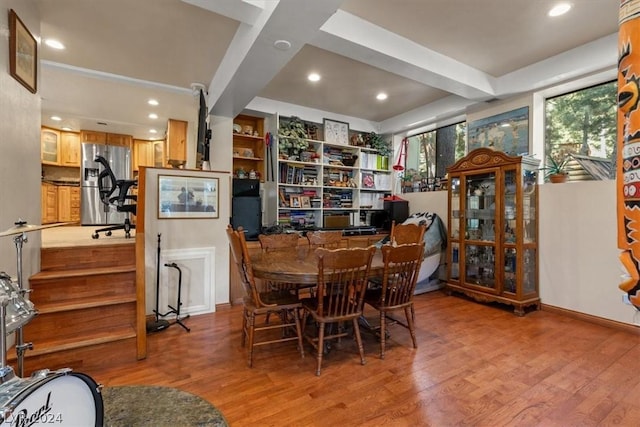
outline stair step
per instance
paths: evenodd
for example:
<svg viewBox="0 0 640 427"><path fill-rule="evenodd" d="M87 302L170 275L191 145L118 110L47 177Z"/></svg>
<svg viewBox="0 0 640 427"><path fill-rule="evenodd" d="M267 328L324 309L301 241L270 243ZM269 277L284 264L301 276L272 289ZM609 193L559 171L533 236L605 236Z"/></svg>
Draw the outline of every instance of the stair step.
<svg viewBox="0 0 640 427"><path fill-rule="evenodd" d="M23 327L24 339L29 341L48 340L52 337L56 339L79 338L86 335L100 335L113 329L128 328L133 328L136 323L136 317L135 312L136 302L132 301L128 303L109 305L103 305L65 311L56 311L45 314L41 313Z"/></svg>
<svg viewBox="0 0 640 427"><path fill-rule="evenodd" d="M95 276L134 272L136 271L135 266L127 265L117 265L117 266L94 268L79 268L55 270L43 270L33 275L29 278L30 282L35 281L44 281L64 279L79 277Z"/></svg>
<svg viewBox="0 0 640 427"><path fill-rule="evenodd" d="M125 303L136 302L136 297L135 293L130 295L119 295L107 298L103 297L93 299L89 299L78 302L42 303L36 306L36 308L40 315L60 312L64 312L113 305L121 304Z"/></svg>
<svg viewBox="0 0 640 427"><path fill-rule="evenodd" d="M84 337L78 336L59 339L54 338L47 340L30 340L33 344L34 348L25 352L25 357L32 357L70 350L75 350L92 346L116 342L129 339L136 337L136 332L133 328L122 327L124 328L112 329L108 331L95 332L88 336ZM16 351L8 351L7 360L11 362L17 360ZM30 342L26 338L24 342Z"/></svg>
<svg viewBox="0 0 640 427"><path fill-rule="evenodd" d="M71 304L81 303L85 301L91 301L103 298L107 300L124 296L128 297L136 294L135 277L135 271L127 267L118 267L111 269L100 269L96 271L89 270L41 272L31 277L29 299L38 307L54 303L62 304L66 303ZM73 274L62 274L69 272Z"/></svg>
<svg viewBox="0 0 640 427"><path fill-rule="evenodd" d="M41 271L80 269L97 268L107 268L111 266L135 266L135 238L131 243L125 244L102 245L92 246L62 247L41 248Z"/></svg>

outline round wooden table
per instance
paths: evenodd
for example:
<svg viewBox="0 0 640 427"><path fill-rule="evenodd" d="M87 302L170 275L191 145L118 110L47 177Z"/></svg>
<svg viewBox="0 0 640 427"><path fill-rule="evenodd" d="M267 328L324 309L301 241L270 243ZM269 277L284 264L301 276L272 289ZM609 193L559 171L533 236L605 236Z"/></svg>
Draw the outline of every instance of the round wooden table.
<svg viewBox="0 0 640 427"><path fill-rule="evenodd" d="M307 246L299 246L294 248L257 252L251 255L251 260L254 276L261 279L280 282L304 284L313 284L317 283L318 271L318 264L314 249ZM378 249L374 255L371 266L370 272L370 276L374 276L381 275L383 270L382 252Z"/></svg>

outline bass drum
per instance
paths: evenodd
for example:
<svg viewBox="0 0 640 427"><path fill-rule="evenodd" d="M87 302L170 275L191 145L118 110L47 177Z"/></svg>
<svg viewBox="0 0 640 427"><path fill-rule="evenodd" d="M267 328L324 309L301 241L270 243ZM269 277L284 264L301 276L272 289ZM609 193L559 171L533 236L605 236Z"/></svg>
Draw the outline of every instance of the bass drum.
<svg viewBox="0 0 640 427"><path fill-rule="evenodd" d="M63 369L52 372L46 370L35 372L31 377L24 379L14 377L0 385L0 426L43 426L47 425L82 426L102 426L104 414L102 396L98 384L90 377L81 373L75 373L68 369Z"/></svg>

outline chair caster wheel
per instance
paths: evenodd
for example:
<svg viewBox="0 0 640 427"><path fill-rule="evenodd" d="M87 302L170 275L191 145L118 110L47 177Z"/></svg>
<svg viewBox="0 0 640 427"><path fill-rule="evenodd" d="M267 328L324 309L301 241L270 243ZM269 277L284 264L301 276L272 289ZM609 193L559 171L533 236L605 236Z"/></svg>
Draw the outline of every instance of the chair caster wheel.
<svg viewBox="0 0 640 427"><path fill-rule="evenodd" d="M112 234L112 232L110 231L108 231L104 234L107 236L111 236Z"/></svg>
<svg viewBox="0 0 640 427"><path fill-rule="evenodd" d="M93 239L97 239L99 238L99 234L97 233L93 234L92 233L92 237Z"/></svg>
<svg viewBox="0 0 640 427"><path fill-rule="evenodd" d="M125 238L130 238L131 236L131 234L127 232L125 235Z"/></svg>

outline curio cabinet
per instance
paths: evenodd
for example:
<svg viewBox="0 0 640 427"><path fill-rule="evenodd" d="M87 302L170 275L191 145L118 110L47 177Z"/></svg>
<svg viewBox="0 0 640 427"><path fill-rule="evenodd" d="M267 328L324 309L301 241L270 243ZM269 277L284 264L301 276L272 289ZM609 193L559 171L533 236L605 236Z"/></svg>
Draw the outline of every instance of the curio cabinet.
<svg viewBox="0 0 640 427"><path fill-rule="evenodd" d="M464 294L479 302L497 302L513 306L515 314L523 316L527 307L540 308L538 281L538 199L537 176L539 160L525 156L511 156L486 148L481 148L473 151L447 169L449 182L448 198L449 240L447 252L447 291Z"/></svg>

